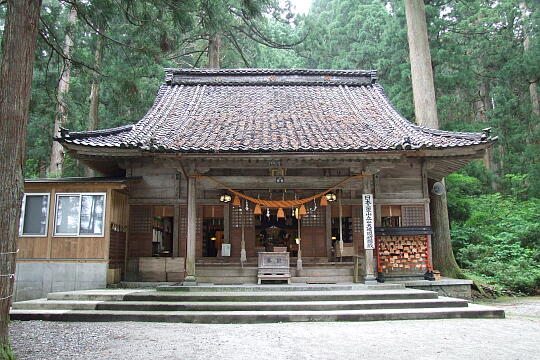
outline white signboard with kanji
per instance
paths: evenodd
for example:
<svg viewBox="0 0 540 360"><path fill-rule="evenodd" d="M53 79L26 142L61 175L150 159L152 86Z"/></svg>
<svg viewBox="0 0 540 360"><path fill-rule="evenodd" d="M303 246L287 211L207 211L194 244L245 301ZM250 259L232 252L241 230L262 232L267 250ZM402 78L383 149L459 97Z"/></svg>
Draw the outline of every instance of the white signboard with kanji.
<svg viewBox="0 0 540 360"><path fill-rule="evenodd" d="M373 194L363 194L362 197L363 211L364 245L364 249L375 249L375 238L374 219Z"/></svg>

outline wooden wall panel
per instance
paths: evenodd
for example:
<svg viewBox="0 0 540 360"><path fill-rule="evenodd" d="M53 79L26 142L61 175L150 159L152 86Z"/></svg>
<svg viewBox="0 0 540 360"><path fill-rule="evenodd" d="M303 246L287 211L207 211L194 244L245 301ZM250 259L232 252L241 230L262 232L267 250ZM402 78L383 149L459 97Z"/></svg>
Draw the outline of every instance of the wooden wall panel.
<svg viewBox="0 0 540 360"><path fill-rule="evenodd" d="M325 227L302 227L301 232L301 241L302 257L326 257L326 231Z"/></svg>
<svg viewBox="0 0 540 360"><path fill-rule="evenodd" d="M75 257L82 259L104 259L108 245L105 237L97 238L85 238L78 238L77 256Z"/></svg>
<svg viewBox="0 0 540 360"><path fill-rule="evenodd" d="M255 230L254 226L246 226L244 229L244 234L246 254L248 257L252 257L256 256L255 245ZM241 252L241 248L242 228L231 228L231 239L230 237L231 245L231 257L235 257L240 258Z"/></svg>
<svg viewBox="0 0 540 360"><path fill-rule="evenodd" d="M78 238L74 237L53 237L51 243L51 258L61 258L59 259L77 258L78 252Z"/></svg>
<svg viewBox="0 0 540 360"><path fill-rule="evenodd" d="M174 217L174 206L171 206L159 205L157 206L153 206L153 216L158 217Z"/></svg>
<svg viewBox="0 0 540 360"><path fill-rule="evenodd" d="M422 167L420 161L398 164L392 168L385 168L380 171L377 176L378 184L376 184L377 192L377 198L382 199L420 199L424 197L423 192Z"/></svg>
<svg viewBox="0 0 540 360"><path fill-rule="evenodd" d="M342 217L352 217L352 210L350 205L342 205ZM339 217L339 205L335 204L337 205L332 205L330 206L331 208L332 217L337 218Z"/></svg>
<svg viewBox="0 0 540 360"><path fill-rule="evenodd" d="M128 257L152 257L152 220L153 210L152 206L137 205L133 205L129 207L130 209L129 220L130 220L128 240Z"/></svg>
<svg viewBox="0 0 540 360"><path fill-rule="evenodd" d="M224 205L214 205L212 206L208 205L203 207L204 215L204 219L211 218L223 218L224 216Z"/></svg>
<svg viewBox="0 0 540 360"><path fill-rule="evenodd" d="M247 227L244 229L245 235L245 243L246 253L247 257L253 257L257 256L257 254L255 248L255 242L256 244L255 237L255 230L254 226L250 226L252 227Z"/></svg>
<svg viewBox="0 0 540 360"><path fill-rule="evenodd" d="M231 228L230 233L231 254L231 257L235 257L239 258L240 256L241 244L241 228Z"/></svg>
<svg viewBox="0 0 540 360"><path fill-rule="evenodd" d="M132 168L132 176L141 176L144 178L140 182L130 185L130 199L167 199L178 198L179 182L175 169L159 167L160 166L145 166L145 167Z"/></svg>
<svg viewBox="0 0 540 360"><path fill-rule="evenodd" d="M126 232L118 231L111 231L110 235L109 248L109 269L120 269L123 273L125 266L125 262L126 240Z"/></svg>
<svg viewBox="0 0 540 360"><path fill-rule="evenodd" d="M19 237L17 241L17 246L19 250L17 257L18 259L23 258L48 258L48 245L49 239L46 237Z"/></svg>
<svg viewBox="0 0 540 360"><path fill-rule="evenodd" d="M152 257L152 232L148 233L129 233L128 250L128 257L132 258L133 257Z"/></svg>

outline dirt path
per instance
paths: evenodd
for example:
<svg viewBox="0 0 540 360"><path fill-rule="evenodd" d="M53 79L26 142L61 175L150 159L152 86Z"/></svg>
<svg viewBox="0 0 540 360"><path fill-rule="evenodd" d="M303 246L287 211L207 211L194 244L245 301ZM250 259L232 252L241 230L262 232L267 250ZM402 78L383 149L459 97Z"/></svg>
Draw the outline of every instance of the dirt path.
<svg viewBox="0 0 540 360"><path fill-rule="evenodd" d="M230 325L183 324L122 322L114 323L68 323L35 321L25 322L16 321L11 324L10 330L13 347L19 359L132 359L264 359L415 359L491 359L532 359L540 357L540 298L501 299L490 304L506 308L507 319L472 319L326 323L297 323Z"/></svg>

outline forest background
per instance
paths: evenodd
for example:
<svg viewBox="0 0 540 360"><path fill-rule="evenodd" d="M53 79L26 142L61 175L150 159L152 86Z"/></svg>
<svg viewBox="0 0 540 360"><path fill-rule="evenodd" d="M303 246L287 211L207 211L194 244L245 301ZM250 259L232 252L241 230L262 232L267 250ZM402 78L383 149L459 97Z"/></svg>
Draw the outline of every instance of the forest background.
<svg viewBox="0 0 540 360"><path fill-rule="evenodd" d="M90 172L66 154L60 169L51 167L52 139L56 123L73 131L114 127L137 122L150 107L163 80L165 67L377 69L379 80L393 104L406 119L415 121L404 5L402 0L314 0L308 13L298 14L287 0L194 0L177 2L168 0L123 1L119 0L44 0L40 20L27 139L26 177L63 176L85 176ZM490 127L499 140L485 161L477 161L446 179L453 246L458 263L468 275L498 294L535 294L540 290L540 115L537 84L540 78L540 2L533 0L425 0L439 117L441 128L456 131L478 131ZM6 8L0 0L0 37L4 26Z"/></svg>

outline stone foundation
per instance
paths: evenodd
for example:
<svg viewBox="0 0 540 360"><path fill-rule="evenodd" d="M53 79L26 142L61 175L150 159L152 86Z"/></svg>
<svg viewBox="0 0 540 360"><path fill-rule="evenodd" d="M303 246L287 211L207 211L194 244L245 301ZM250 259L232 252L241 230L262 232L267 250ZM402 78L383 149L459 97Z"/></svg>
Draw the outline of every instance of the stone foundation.
<svg viewBox="0 0 540 360"><path fill-rule="evenodd" d="M442 279L440 280L431 281L425 280L413 280L403 281L404 285L407 287L421 290L436 291L439 296L453 297L462 299L471 300L471 287L473 283L471 280L451 279Z"/></svg>
<svg viewBox="0 0 540 360"><path fill-rule="evenodd" d="M18 262L16 266L16 275L14 295L14 300L19 301L42 298L51 292L82 290L105 288L107 281L107 263L58 262L28 262Z"/></svg>

